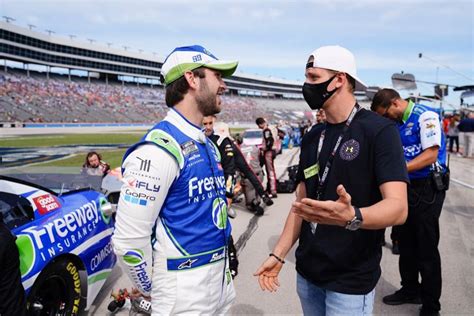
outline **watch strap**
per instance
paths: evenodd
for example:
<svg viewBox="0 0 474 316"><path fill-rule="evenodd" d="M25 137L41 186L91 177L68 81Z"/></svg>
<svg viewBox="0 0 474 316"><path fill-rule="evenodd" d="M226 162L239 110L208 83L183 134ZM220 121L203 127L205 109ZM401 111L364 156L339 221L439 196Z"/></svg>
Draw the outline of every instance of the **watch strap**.
<svg viewBox="0 0 474 316"><path fill-rule="evenodd" d="M355 206L353 206L355 212L355 216L358 220L363 221L362 213L361 212L359 208Z"/></svg>
<svg viewBox="0 0 474 316"><path fill-rule="evenodd" d="M357 230L360 226L363 221L362 213L361 212L359 208L355 206L353 206L355 214L355 215L352 220L348 221L346 224L345 228L349 230ZM357 227L352 227L354 226L357 221L358 223Z"/></svg>

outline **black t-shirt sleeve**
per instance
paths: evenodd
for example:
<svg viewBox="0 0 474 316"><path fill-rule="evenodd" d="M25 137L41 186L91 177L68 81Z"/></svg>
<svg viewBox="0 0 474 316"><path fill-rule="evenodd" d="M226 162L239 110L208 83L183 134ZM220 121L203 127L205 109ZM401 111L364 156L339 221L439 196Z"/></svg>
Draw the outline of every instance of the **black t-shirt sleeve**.
<svg viewBox="0 0 474 316"><path fill-rule="evenodd" d="M375 174L378 185L391 181L398 181L409 182L406 164L404 156L403 148L398 130L394 124L390 124L379 131L379 132L376 136L374 149L375 153Z"/></svg>
<svg viewBox="0 0 474 316"><path fill-rule="evenodd" d="M225 138L222 142L219 147L219 149L221 156L222 162L222 166L224 170L224 175L227 180L228 176L232 176L235 174L235 170L234 151L232 144L229 138Z"/></svg>

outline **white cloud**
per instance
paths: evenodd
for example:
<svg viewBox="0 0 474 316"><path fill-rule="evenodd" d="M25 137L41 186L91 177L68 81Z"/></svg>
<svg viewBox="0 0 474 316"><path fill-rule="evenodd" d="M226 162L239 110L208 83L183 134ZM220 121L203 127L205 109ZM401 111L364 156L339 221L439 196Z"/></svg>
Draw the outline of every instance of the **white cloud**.
<svg viewBox="0 0 474 316"><path fill-rule="evenodd" d="M102 42L114 42L117 48L123 45L132 46L131 50L142 48L146 51L156 51L160 55L165 55L176 46L199 43L207 47L219 57L240 59L242 69L265 69L269 75L286 69L293 74L286 77L301 78L303 72L302 65L311 51L319 45L339 44L350 49L355 53L360 70L393 72L403 70L407 72L428 71L437 68L432 63L417 58L418 51L425 52L441 62L461 72L467 69L473 69L473 0L453 0L449 1L433 0L303 0L295 1L273 0L238 0L233 1L201 0L198 6L195 1L177 0L136 0L132 1L118 0L67 0L1 0L2 14L17 17L17 24L26 26L27 22L37 25L37 30L52 29L59 35L75 34L83 38L96 38Z"/></svg>

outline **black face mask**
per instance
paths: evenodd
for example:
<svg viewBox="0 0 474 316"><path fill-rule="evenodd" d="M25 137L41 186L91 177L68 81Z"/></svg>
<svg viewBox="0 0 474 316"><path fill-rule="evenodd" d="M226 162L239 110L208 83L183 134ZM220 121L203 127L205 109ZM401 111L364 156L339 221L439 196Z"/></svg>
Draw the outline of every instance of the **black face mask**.
<svg viewBox="0 0 474 316"><path fill-rule="evenodd" d="M304 83L302 90L304 98L312 110L316 110L321 109L324 104L335 92L337 88L331 91L326 91L331 81L337 76L333 76L333 77L326 81L321 83L315 84Z"/></svg>

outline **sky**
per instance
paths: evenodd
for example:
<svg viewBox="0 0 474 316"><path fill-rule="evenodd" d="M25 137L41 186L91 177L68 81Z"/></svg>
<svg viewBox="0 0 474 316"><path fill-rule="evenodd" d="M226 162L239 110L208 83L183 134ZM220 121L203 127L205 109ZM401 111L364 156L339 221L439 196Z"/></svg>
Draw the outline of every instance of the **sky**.
<svg viewBox="0 0 474 316"><path fill-rule="evenodd" d="M87 42L91 38L102 44L110 43L117 48L128 46L130 50L152 52L164 57L176 47L197 44L203 45L220 59L236 59L240 62L238 71L262 76L304 81L304 67L309 54L322 45L340 45L352 51L356 58L359 77L369 85L391 87L391 75L402 71L413 74L417 80L456 85L474 85L474 0L302 0L298 1L266 0L190 0L137 0L133 1L117 0L0 0L0 16L8 16L17 19L12 23L25 27L29 24L35 25L34 31L52 30L59 36L77 35L75 40ZM433 85L418 83L418 91L400 91L403 96L411 92L433 95ZM459 94L451 90L447 99L448 103L459 104Z"/></svg>

